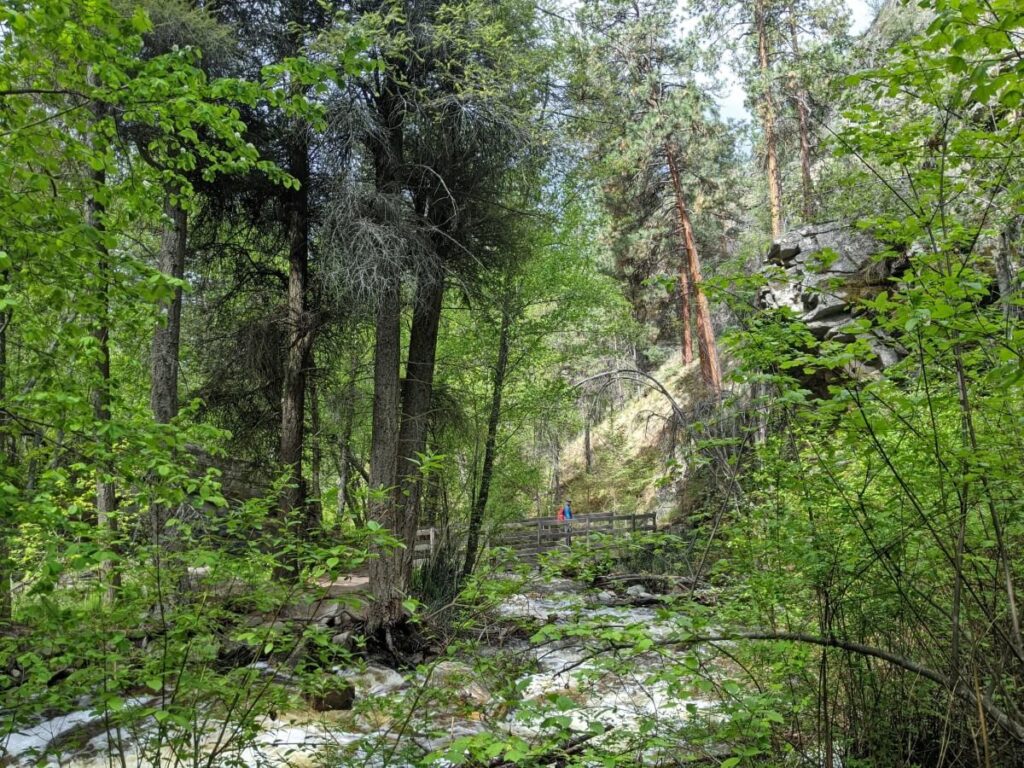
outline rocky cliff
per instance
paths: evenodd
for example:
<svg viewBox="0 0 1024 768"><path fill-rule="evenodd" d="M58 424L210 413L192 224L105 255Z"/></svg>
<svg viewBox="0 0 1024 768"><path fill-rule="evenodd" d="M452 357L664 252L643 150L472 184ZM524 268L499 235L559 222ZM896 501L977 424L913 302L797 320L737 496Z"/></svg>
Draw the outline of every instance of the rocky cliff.
<svg viewBox="0 0 1024 768"><path fill-rule="evenodd" d="M802 228L788 233L771 245L762 268L770 280L758 296L758 307L767 310L789 310L819 340L853 341L854 336L849 330L850 323L864 310L857 304L859 299L871 297L888 287L905 265L904 259L886 253L886 247L870 235L845 222L831 222ZM894 340L875 334L867 339L877 357L868 365L881 369L900 360L899 346Z"/></svg>

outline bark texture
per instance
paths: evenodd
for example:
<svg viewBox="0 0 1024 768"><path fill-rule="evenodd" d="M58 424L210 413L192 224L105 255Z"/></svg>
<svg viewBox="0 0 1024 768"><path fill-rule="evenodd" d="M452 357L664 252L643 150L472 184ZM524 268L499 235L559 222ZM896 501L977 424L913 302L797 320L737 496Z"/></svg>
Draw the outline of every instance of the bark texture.
<svg viewBox="0 0 1024 768"><path fill-rule="evenodd" d="M679 217L686 255L686 270L691 278L690 287L694 300L702 376L705 383L713 393L719 393L722 387L717 348L708 301L701 288L702 277L699 255L697 250L677 162L673 148L668 146L666 153L674 194L677 213Z"/></svg>
<svg viewBox="0 0 1024 768"><path fill-rule="evenodd" d="M280 437L278 458L280 463L289 469L289 486L283 493L281 506L283 515L304 507L306 496L302 467L306 386L306 373L312 342L312 329L306 307L309 249L309 204L308 197L309 167L308 144L304 137L297 140L290 153L289 172L300 181L300 189L293 192L288 202L289 256L289 268L287 302L287 344L282 391Z"/></svg>
<svg viewBox="0 0 1024 768"><path fill-rule="evenodd" d="M400 379L401 273L396 265L383 278L383 287L378 297L374 362L374 388L369 488L371 496L368 506L368 518L377 522L403 543L405 527L400 514L395 491L398 479L398 457L401 422ZM401 178L404 154L404 102L401 85L386 75L375 97L375 106L380 129L372 138L376 189L380 194L393 197L403 194ZM366 630L371 634L381 630L389 637L389 630L403 620L402 602L406 588L405 553L400 549L374 547L370 567L370 589L373 600L367 615Z"/></svg>
<svg viewBox="0 0 1024 768"><path fill-rule="evenodd" d="M310 498L308 502L308 525L314 529L322 525L322 505L321 501L322 491L321 482L322 464L321 430L319 392L315 375L309 377L310 421L311 464L310 485Z"/></svg>
<svg viewBox="0 0 1024 768"><path fill-rule="evenodd" d="M764 134L772 237L778 239L783 233L783 216L780 172L777 154L777 139L775 125L775 107L772 92L767 12L764 0L757 0L755 4L754 22L758 45L758 61L763 83L763 91L760 101L759 110Z"/></svg>
<svg viewBox="0 0 1024 768"><path fill-rule="evenodd" d="M397 279L381 299L377 310L374 361L374 390L372 424L372 443L370 463L370 485L369 517L399 537L402 531L393 494L397 479L397 464L400 424L400 389L399 385L401 305ZM403 573L404 554L401 549L376 548L369 569L370 587L373 600L367 618L367 631L371 633L398 623L402 616L401 603L405 596Z"/></svg>
<svg viewBox="0 0 1024 768"><path fill-rule="evenodd" d="M405 380L402 385L400 434L398 444L397 475L398 479L396 505L401 526L401 535L406 547L403 565L403 580L407 581L411 573L413 550L418 527L419 505L422 483L417 456L425 452L429 424L438 335L444 295L444 276L439 274L422 274L418 285L411 330Z"/></svg>

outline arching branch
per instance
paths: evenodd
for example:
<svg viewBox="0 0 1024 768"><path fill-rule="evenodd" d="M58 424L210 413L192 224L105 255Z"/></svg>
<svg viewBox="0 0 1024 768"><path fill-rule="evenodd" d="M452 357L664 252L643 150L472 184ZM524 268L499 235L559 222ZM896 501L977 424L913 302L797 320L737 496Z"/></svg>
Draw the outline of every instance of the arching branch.
<svg viewBox="0 0 1024 768"><path fill-rule="evenodd" d="M572 389L578 389L589 382L606 378L612 378L621 377L646 386L660 393L669 401L675 417L681 425L686 423L686 415L673 396L655 377L636 369L621 368L592 375L572 384Z"/></svg>

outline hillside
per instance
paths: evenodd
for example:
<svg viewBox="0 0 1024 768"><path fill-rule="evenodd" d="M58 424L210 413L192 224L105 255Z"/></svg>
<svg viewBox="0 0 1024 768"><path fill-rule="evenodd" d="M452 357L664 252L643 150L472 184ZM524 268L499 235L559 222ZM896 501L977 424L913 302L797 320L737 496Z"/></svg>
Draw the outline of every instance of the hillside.
<svg viewBox="0 0 1024 768"><path fill-rule="evenodd" d="M671 421L672 406L665 396L650 386L621 380L626 399L590 429L591 465L588 472L586 457L586 436L583 431L569 443L562 456L561 474L563 487L578 513L619 512L628 513L657 512L659 524L667 523L678 509L679 489L678 478L685 468ZM695 361L684 367L679 355L673 355L651 374L672 396L679 407L685 410L690 406L692 393L701 389L699 363Z"/></svg>

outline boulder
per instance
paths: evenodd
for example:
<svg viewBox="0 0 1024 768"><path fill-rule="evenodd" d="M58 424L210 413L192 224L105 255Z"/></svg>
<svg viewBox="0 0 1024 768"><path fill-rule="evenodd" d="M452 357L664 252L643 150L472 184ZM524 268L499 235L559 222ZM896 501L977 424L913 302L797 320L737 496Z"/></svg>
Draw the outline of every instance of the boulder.
<svg viewBox="0 0 1024 768"><path fill-rule="evenodd" d="M340 671L341 676L352 683L359 697L387 694L400 689L405 686L406 680L400 673L381 665L371 663L362 669L352 669Z"/></svg>
<svg viewBox="0 0 1024 768"><path fill-rule="evenodd" d="M312 710L319 712L338 710L350 710L353 706L356 694L355 686L348 680L339 680L332 678L324 689L314 692L306 693L305 697Z"/></svg>
<svg viewBox="0 0 1024 768"><path fill-rule="evenodd" d="M442 687L451 689L462 701L482 706L491 701L493 695L477 680L478 674L469 666L458 662L450 661L442 661L435 665L432 675L432 680Z"/></svg>
<svg viewBox="0 0 1024 768"><path fill-rule="evenodd" d="M332 644L340 647L345 650L350 652L354 650L356 646L355 634L351 631L346 631L335 634L332 638Z"/></svg>
<svg viewBox="0 0 1024 768"><path fill-rule="evenodd" d="M344 604L337 600L321 599L313 599L305 598L285 606L281 613L284 618L306 623L314 623L324 627L332 627L338 625L347 612Z"/></svg>

